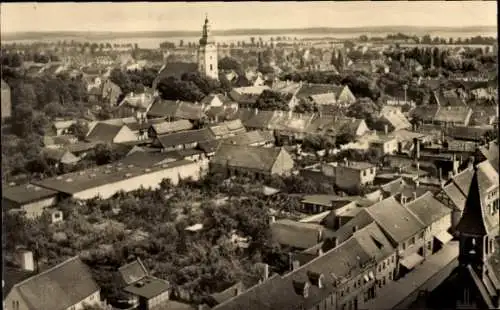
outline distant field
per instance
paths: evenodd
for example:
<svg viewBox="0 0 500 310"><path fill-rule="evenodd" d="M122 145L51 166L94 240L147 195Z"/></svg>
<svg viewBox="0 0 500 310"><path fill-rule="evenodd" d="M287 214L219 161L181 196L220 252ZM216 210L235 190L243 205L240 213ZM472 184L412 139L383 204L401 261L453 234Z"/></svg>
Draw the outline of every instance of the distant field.
<svg viewBox="0 0 500 310"><path fill-rule="evenodd" d="M355 38L361 35L376 36L385 36L389 34L401 33L420 36L427 34L449 38L480 36L497 36L497 27L473 27L455 28L433 27L410 27L406 26L396 27L389 27L325 28L293 29L246 29L214 31L213 35L221 42L249 41L252 36L268 41L271 37L284 36L295 38L325 38L340 39ZM40 32L2 33L1 41L7 43L28 43L36 41L88 41L116 43L120 44L127 43L136 43L143 48L158 48L161 41L171 41L178 44L181 39L184 43L198 41L201 31L148 31L146 32Z"/></svg>

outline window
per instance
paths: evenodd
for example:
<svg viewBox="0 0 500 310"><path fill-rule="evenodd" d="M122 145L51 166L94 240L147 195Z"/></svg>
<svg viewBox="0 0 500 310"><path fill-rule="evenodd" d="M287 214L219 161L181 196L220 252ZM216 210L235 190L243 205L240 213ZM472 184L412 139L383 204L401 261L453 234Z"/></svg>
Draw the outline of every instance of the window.
<svg viewBox="0 0 500 310"><path fill-rule="evenodd" d="M406 248L406 243L402 243L402 250L405 250Z"/></svg>
<svg viewBox="0 0 500 310"><path fill-rule="evenodd" d="M211 63L210 65L210 71L214 70L213 69L213 65Z"/></svg>
<svg viewBox="0 0 500 310"><path fill-rule="evenodd" d="M362 175L365 176L367 175L366 169L365 171L363 171Z"/></svg>
<svg viewBox="0 0 500 310"><path fill-rule="evenodd" d="M415 237L413 237L411 238L409 243L411 244L409 245L414 245L415 243Z"/></svg>
<svg viewBox="0 0 500 310"><path fill-rule="evenodd" d="M419 238L422 239L424 238L424 231L423 231L419 234Z"/></svg>

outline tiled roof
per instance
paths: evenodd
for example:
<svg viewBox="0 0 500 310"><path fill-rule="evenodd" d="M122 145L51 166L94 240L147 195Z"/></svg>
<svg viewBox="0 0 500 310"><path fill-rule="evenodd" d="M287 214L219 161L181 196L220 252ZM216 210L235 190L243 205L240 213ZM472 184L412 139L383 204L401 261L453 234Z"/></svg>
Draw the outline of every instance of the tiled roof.
<svg viewBox="0 0 500 310"><path fill-rule="evenodd" d="M363 228L374 222L374 220L368 212L366 212L366 209L362 209L357 215L342 226L332 235L337 238L338 243L342 243L348 239L353 235L355 229L358 230Z"/></svg>
<svg viewBox="0 0 500 310"><path fill-rule="evenodd" d="M189 130L193 128L193 124L188 120L177 120L179 121L167 122L165 121L163 122L151 125L151 128L155 131L157 135L161 135L169 133L171 133L179 131Z"/></svg>
<svg viewBox="0 0 500 310"><path fill-rule="evenodd" d="M489 130L489 129L483 127L463 126L452 126L454 127L450 127L446 130L446 134L451 137L457 139L467 140L474 141L480 141L486 134Z"/></svg>
<svg viewBox="0 0 500 310"><path fill-rule="evenodd" d="M203 128L205 129L184 131L159 136L156 138L164 149L166 148L184 144L197 143L212 140L216 138L208 128Z"/></svg>
<svg viewBox="0 0 500 310"><path fill-rule="evenodd" d="M444 107L440 107L434 117L434 121L447 122L456 122L465 123L469 119L472 114L472 109L468 107L464 106L448 106Z"/></svg>
<svg viewBox="0 0 500 310"><path fill-rule="evenodd" d="M215 293L209 296L214 301L215 305L222 303L232 298L238 294L244 291L245 291L245 287L243 283L241 282L237 282L237 283L233 285L225 290L221 292Z"/></svg>
<svg viewBox="0 0 500 310"><path fill-rule="evenodd" d="M274 142L274 134L270 131L259 131L255 130L257 131L252 131L239 134L235 136L229 137L222 140L223 143L231 144L236 145L250 145L258 143L263 143Z"/></svg>
<svg viewBox="0 0 500 310"><path fill-rule="evenodd" d="M425 228L425 225L406 208L396 201L394 197L390 197L365 209L375 221L388 235L391 238L395 245L405 241L412 236L416 235Z"/></svg>
<svg viewBox="0 0 500 310"><path fill-rule="evenodd" d="M66 163L66 164L75 163L79 161L79 158L74 155L68 151L66 150L60 149L56 149L44 148L42 152L45 157L52 160L59 162Z"/></svg>
<svg viewBox="0 0 500 310"><path fill-rule="evenodd" d="M148 116L157 117L168 117L184 119L193 120L198 120L204 117L205 115L203 112L202 106L193 103L180 101L162 100L156 100L153 104L148 112Z"/></svg>
<svg viewBox="0 0 500 310"><path fill-rule="evenodd" d="M241 120L237 119L233 120L224 122L217 124L210 125L209 128L215 136L219 137L224 137L230 134L233 134L244 133L246 130Z"/></svg>
<svg viewBox="0 0 500 310"><path fill-rule="evenodd" d="M260 171L270 172L279 155L282 150L281 148L268 148L247 146L243 146L227 144L221 144L217 150L212 161L215 164L232 167L237 167L253 169Z"/></svg>
<svg viewBox="0 0 500 310"><path fill-rule="evenodd" d="M334 85L330 84L313 84L303 83L300 89L296 95L297 97L302 98L306 98L311 96L316 95L331 93L335 94L336 98L339 95L343 88L343 86Z"/></svg>
<svg viewBox="0 0 500 310"><path fill-rule="evenodd" d="M319 105L332 105L336 103L337 99L337 98L336 94L332 93L327 93L325 94L320 94L312 95L310 96L312 101L316 104Z"/></svg>
<svg viewBox="0 0 500 310"><path fill-rule="evenodd" d="M133 165L138 167L142 167L146 168L158 165L172 161L168 153L162 152L155 152L137 151L139 152L134 152L128 155L120 161L122 163L127 166L129 165Z"/></svg>
<svg viewBox="0 0 500 310"><path fill-rule="evenodd" d="M233 91L239 94L243 94L243 95L247 94L252 95L259 95L266 90L270 90L269 86L263 85L265 86L256 86L242 87L234 88Z"/></svg>
<svg viewBox="0 0 500 310"><path fill-rule="evenodd" d="M57 192L53 190L37 186L30 184L12 187L4 186L2 188L2 198L21 204L24 204L43 199L56 196Z"/></svg>
<svg viewBox="0 0 500 310"><path fill-rule="evenodd" d="M93 279L89 269L78 257L74 257L54 267L15 285L13 288L17 290L23 301L27 304L29 309L50 310L63 310L68 309L85 299L99 290L99 287Z"/></svg>
<svg viewBox="0 0 500 310"><path fill-rule="evenodd" d="M421 222L428 226L429 226L444 217L449 215L452 210L444 205L440 202L429 192L410 202L406 206L409 210L419 218Z"/></svg>
<svg viewBox="0 0 500 310"><path fill-rule="evenodd" d="M256 128L265 130L266 129L270 129L269 127L272 119L275 113L274 111L263 111L257 110L259 111L248 109L238 109L238 116L246 127L252 128Z"/></svg>
<svg viewBox="0 0 500 310"><path fill-rule="evenodd" d="M354 232L353 236L358 242L365 251L378 262L379 262L385 259L394 252L394 249L389 241L380 228L376 223L371 223L366 226Z"/></svg>
<svg viewBox="0 0 500 310"><path fill-rule="evenodd" d="M411 124L402 113L394 112L390 111L392 112L382 114L382 118L392 126L393 130L398 130L411 128L412 126Z"/></svg>

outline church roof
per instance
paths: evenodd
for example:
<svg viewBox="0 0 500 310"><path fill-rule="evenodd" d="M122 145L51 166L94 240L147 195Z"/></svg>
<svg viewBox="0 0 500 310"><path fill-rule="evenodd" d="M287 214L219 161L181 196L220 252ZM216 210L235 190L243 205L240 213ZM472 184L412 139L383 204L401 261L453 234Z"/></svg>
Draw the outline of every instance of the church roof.
<svg viewBox="0 0 500 310"><path fill-rule="evenodd" d="M463 214L457 226L457 231L463 234L482 235L488 235L492 228L485 219L485 212L483 206L484 197L481 194L485 192L480 189L480 187L478 168L476 165L471 183L470 184Z"/></svg>

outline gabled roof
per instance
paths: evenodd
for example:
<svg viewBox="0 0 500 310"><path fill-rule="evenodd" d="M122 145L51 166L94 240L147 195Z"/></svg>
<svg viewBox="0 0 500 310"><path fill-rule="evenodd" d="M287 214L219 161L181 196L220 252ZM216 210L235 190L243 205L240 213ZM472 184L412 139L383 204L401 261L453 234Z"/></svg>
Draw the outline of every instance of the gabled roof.
<svg viewBox="0 0 500 310"><path fill-rule="evenodd" d="M482 146L478 149L484 157L488 160L498 173L499 169L499 149L498 140L496 140L488 143L488 145Z"/></svg>
<svg viewBox="0 0 500 310"><path fill-rule="evenodd" d="M466 106L447 106L446 107L440 106L434 118L435 121L446 122L450 122L465 123L469 119L472 114L472 109Z"/></svg>
<svg viewBox="0 0 500 310"><path fill-rule="evenodd" d="M86 140L93 142L97 141L106 142L112 142L114 139L125 125L118 126L100 122L98 122L88 134L86 138Z"/></svg>
<svg viewBox="0 0 500 310"><path fill-rule="evenodd" d="M63 310L68 309L98 291L99 287L93 279L89 268L77 257L73 257L64 262L15 285L12 290L17 290L24 302L28 305L29 309L46 310Z"/></svg>
<svg viewBox="0 0 500 310"><path fill-rule="evenodd" d="M466 234L482 236L490 234L493 228L486 217L484 206L485 196L484 198L485 190L484 185L480 184L479 169L476 165L468 191L465 207L461 218L456 228L457 231L461 234Z"/></svg>
<svg viewBox="0 0 500 310"><path fill-rule="evenodd" d="M181 101L161 100L156 100L153 104L148 112L148 116L153 117L169 117L183 119L194 120L198 120L204 117L205 115L203 112L202 106L193 103Z"/></svg>
<svg viewBox="0 0 500 310"><path fill-rule="evenodd" d="M426 227L415 215L402 205L393 197L390 197L365 209L369 214L382 229L387 233L394 245L398 244L405 241L409 238L416 235Z"/></svg>
<svg viewBox="0 0 500 310"><path fill-rule="evenodd" d="M177 120L179 121L167 122L165 121L163 122L151 125L151 129L155 131L157 135L161 135L180 131L189 130L193 128L193 124L188 120Z"/></svg>
<svg viewBox="0 0 500 310"><path fill-rule="evenodd" d="M411 128L412 126L411 124L405 116L400 112L390 111L390 112L382 114L382 119L389 123L393 129L394 130L398 130Z"/></svg>
<svg viewBox="0 0 500 310"><path fill-rule="evenodd" d="M213 159L212 158L212 163L230 167L237 167L257 170L260 171L270 172L279 155L285 149L279 148L268 148L245 146L226 144L221 144L217 150Z"/></svg>
<svg viewBox="0 0 500 310"><path fill-rule="evenodd" d="M423 222L427 227L444 217L449 215L452 210L444 205L440 202L433 196L431 192L428 192L423 195L412 201L405 206Z"/></svg>
<svg viewBox="0 0 500 310"><path fill-rule="evenodd" d="M236 120L226 121L221 123L210 125L209 128L214 135L218 137L225 137L226 135L233 134L237 134L246 132L246 130L243 124L240 119L234 119Z"/></svg>
<svg viewBox="0 0 500 310"><path fill-rule="evenodd" d="M75 155L68 151L63 149L56 149L44 148L43 151L44 156L49 159L53 160L57 162L66 163L66 164L75 163L79 161L79 158L75 156Z"/></svg>
<svg viewBox="0 0 500 310"><path fill-rule="evenodd" d="M238 109L238 116L245 126L245 127L262 129L264 130L269 128L271 120L274 116L276 112L274 111L266 111L247 109Z"/></svg>
<svg viewBox="0 0 500 310"><path fill-rule="evenodd" d="M165 148L171 147L184 144L197 143L213 140L216 138L208 128L204 128L204 129L184 131L159 136L156 138L162 147Z"/></svg>
<svg viewBox="0 0 500 310"><path fill-rule="evenodd" d="M314 95L318 95L330 93L335 94L336 98L337 98L339 94L340 94L344 86L328 84L315 84L303 83L300 89L297 93L296 96L300 98L306 98Z"/></svg>

